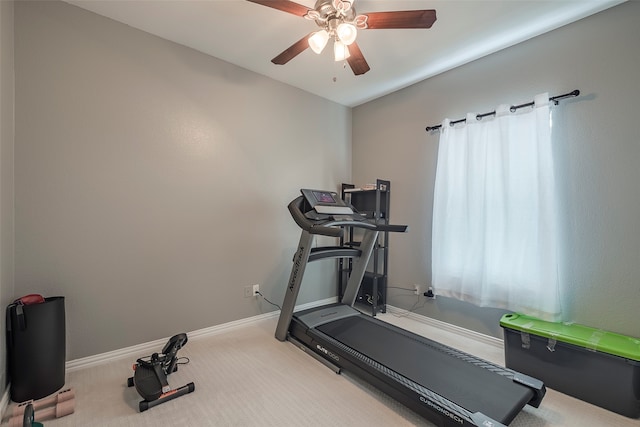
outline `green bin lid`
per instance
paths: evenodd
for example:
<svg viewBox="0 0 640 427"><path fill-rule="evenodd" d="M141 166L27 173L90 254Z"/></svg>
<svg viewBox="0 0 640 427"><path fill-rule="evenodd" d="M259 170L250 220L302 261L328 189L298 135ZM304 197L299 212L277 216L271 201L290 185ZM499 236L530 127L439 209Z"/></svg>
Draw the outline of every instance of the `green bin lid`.
<svg viewBox="0 0 640 427"><path fill-rule="evenodd" d="M598 329L578 324L543 321L534 317L512 313L503 315L500 321L502 327L532 334L579 346L591 350L610 354L636 361L640 361L640 339Z"/></svg>

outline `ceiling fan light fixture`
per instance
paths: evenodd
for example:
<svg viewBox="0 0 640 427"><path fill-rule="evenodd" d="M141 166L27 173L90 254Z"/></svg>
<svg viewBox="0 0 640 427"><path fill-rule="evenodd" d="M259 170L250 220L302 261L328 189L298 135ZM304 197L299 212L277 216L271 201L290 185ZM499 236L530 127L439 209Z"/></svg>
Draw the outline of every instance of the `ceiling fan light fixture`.
<svg viewBox="0 0 640 427"><path fill-rule="evenodd" d="M338 25L336 29L336 33L339 39L343 44L348 45L352 44L356 40L357 34L357 30L356 26L351 23L343 22Z"/></svg>
<svg viewBox="0 0 640 427"><path fill-rule="evenodd" d="M309 46L316 54L320 54L323 50L328 42L329 38L329 33L324 29L314 33L308 38Z"/></svg>
<svg viewBox="0 0 640 427"><path fill-rule="evenodd" d="M353 73L357 76L367 73L370 68L355 40L359 29L429 29L436 20L436 11L432 9L418 10L403 10L383 12L372 12L362 15L358 15L354 6L355 0L316 0L313 9L297 2L301 0L247 0L255 3L314 21L317 26L316 31L304 36L270 61L277 65L284 65L304 51L309 48L319 55L324 49L330 38L334 40L334 61L341 61L346 59Z"/></svg>
<svg viewBox="0 0 640 427"><path fill-rule="evenodd" d="M334 47L334 59L336 62L345 60L350 57L350 53L347 45L346 45L339 40L335 40Z"/></svg>

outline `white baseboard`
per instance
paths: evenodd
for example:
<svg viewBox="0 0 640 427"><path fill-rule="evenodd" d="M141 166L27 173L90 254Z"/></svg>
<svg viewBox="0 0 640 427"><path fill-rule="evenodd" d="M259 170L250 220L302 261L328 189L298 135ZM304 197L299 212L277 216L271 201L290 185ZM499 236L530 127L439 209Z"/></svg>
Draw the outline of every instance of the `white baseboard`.
<svg viewBox="0 0 640 427"><path fill-rule="evenodd" d="M416 321L436 328L442 330L457 334L490 345L503 349L503 341L502 339L487 335L451 324L411 312L387 304L387 311L397 315L400 315Z"/></svg>
<svg viewBox="0 0 640 427"><path fill-rule="evenodd" d="M165 345L169 337L96 355L86 357L69 361L65 363L66 373L104 364L122 358L135 358L137 355L156 352ZM193 331L188 333L189 340L199 339L215 335L264 320L273 318L279 316L279 311L271 312L214 326ZM336 297L323 300L309 303L296 306L295 311L303 310L331 303L338 301Z"/></svg>
<svg viewBox="0 0 640 427"><path fill-rule="evenodd" d="M132 359L141 354L151 353L163 347L169 337L121 349L73 360L66 362L66 372L70 372L104 364L117 359L126 358ZM403 316L418 322L479 341L496 347L503 348L503 340L421 315L389 305L387 305L387 310L391 313ZM216 335L225 332L279 316L279 311L275 311L189 332L188 335L190 340L195 340ZM334 297L296 306L295 311L303 310L336 302L337 298ZM0 402L1 408L5 408L9 400L8 387Z"/></svg>

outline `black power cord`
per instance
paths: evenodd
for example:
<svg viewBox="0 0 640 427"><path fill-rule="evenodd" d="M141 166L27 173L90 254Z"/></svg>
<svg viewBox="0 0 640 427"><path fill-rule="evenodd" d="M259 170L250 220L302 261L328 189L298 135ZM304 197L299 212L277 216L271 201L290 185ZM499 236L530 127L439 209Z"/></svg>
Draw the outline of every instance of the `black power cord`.
<svg viewBox="0 0 640 427"><path fill-rule="evenodd" d="M398 314L390 313L395 317L399 318L408 316L411 313L415 312L415 310L425 307L426 299L422 301L422 305L419 297L412 306L403 314ZM421 295L429 299L435 299L435 295L433 292L432 288L430 288ZM404 290L408 291L415 292L415 289L406 288L400 287L389 286L386 288ZM420 296L420 294L416 295L415 294L411 296Z"/></svg>
<svg viewBox="0 0 640 427"><path fill-rule="evenodd" d="M280 306L268 300L260 291L257 291L254 293L260 296L268 303L278 308L278 310L282 310Z"/></svg>

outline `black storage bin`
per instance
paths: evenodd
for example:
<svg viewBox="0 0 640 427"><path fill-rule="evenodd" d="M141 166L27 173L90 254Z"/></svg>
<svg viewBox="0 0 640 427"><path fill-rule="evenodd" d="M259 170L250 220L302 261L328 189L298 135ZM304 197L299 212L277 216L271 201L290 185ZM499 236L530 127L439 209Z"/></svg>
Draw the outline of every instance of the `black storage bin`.
<svg viewBox="0 0 640 427"><path fill-rule="evenodd" d="M15 402L22 402L32 399L39 399L47 396L62 388L65 382L65 360L66 356L65 329L65 316L64 297L47 297L43 303L26 305L12 304L7 307L7 345L8 373L11 384L10 391L11 400Z"/></svg>

